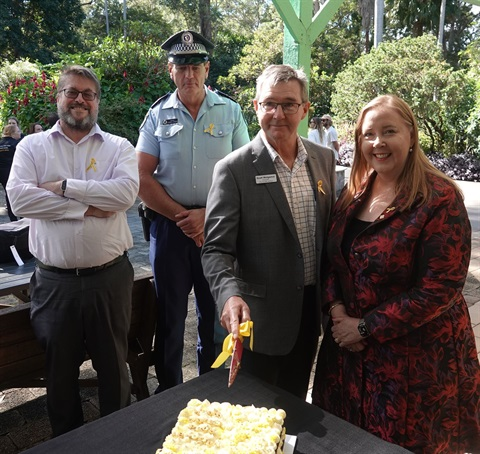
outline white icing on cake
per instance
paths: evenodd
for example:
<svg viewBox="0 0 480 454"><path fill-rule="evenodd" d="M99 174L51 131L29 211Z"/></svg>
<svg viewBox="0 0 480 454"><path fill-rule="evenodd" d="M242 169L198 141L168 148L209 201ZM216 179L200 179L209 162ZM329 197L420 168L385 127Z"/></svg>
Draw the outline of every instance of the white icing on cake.
<svg viewBox="0 0 480 454"><path fill-rule="evenodd" d="M187 407L180 412L175 426L165 440L161 449L157 450L157 454L171 454L176 453L195 454L281 454L285 433L283 426L286 415L285 410L277 409L257 408L253 406L243 406L226 403L203 401L193 399L188 402Z"/></svg>

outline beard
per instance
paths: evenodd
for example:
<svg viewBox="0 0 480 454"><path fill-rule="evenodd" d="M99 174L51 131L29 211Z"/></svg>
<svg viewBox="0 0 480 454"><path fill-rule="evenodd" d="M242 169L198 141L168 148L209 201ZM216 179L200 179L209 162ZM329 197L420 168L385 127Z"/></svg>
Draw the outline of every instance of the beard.
<svg viewBox="0 0 480 454"><path fill-rule="evenodd" d="M67 125L71 128L75 130L84 131L88 131L92 129L96 123L98 117L98 113L92 113L91 110L88 110L88 115L84 119L80 120L75 119L69 110L76 107L85 108L85 106L81 104L76 103L68 106L69 107L58 106L58 114L60 119Z"/></svg>

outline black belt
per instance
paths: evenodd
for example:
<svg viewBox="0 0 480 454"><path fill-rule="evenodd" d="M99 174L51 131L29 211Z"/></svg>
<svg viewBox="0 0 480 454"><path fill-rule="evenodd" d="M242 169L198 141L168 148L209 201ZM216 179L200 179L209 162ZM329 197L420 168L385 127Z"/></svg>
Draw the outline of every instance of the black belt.
<svg viewBox="0 0 480 454"><path fill-rule="evenodd" d="M86 276L94 274L99 271L103 270L112 266L118 263L125 257L127 257L127 251L124 254L102 265L93 267L85 268L78 268L68 269L60 268L44 264L40 260L36 259L36 264L39 268L61 274L73 274L77 276Z"/></svg>

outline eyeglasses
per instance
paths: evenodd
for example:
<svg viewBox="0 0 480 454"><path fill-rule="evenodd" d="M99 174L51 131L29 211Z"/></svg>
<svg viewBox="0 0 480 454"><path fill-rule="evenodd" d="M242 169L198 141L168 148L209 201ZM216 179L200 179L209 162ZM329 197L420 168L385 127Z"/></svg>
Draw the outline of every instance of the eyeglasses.
<svg viewBox="0 0 480 454"><path fill-rule="evenodd" d="M70 99L75 99L77 98L79 94L81 94L84 100L87 101L92 101L96 98L97 94L91 90L79 91L75 89L69 88L67 89L60 90L60 92L63 92L66 97Z"/></svg>
<svg viewBox="0 0 480 454"><path fill-rule="evenodd" d="M295 114L298 112L299 108L303 103L284 103L266 102L262 102L257 104L259 104L263 112L268 113L275 112L278 106L281 106L284 114L286 115Z"/></svg>

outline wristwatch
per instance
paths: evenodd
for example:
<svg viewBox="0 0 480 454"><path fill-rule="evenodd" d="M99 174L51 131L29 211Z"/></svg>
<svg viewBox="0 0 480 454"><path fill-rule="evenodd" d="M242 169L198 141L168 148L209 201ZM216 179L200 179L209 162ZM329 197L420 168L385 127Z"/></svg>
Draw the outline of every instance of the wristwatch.
<svg viewBox="0 0 480 454"><path fill-rule="evenodd" d="M62 193L64 194L67 187L67 181L66 179L62 181L61 186Z"/></svg>
<svg viewBox="0 0 480 454"><path fill-rule="evenodd" d="M364 338L370 336L370 333L367 328L365 323L364 319L361 319L358 324L358 330L360 335Z"/></svg>

